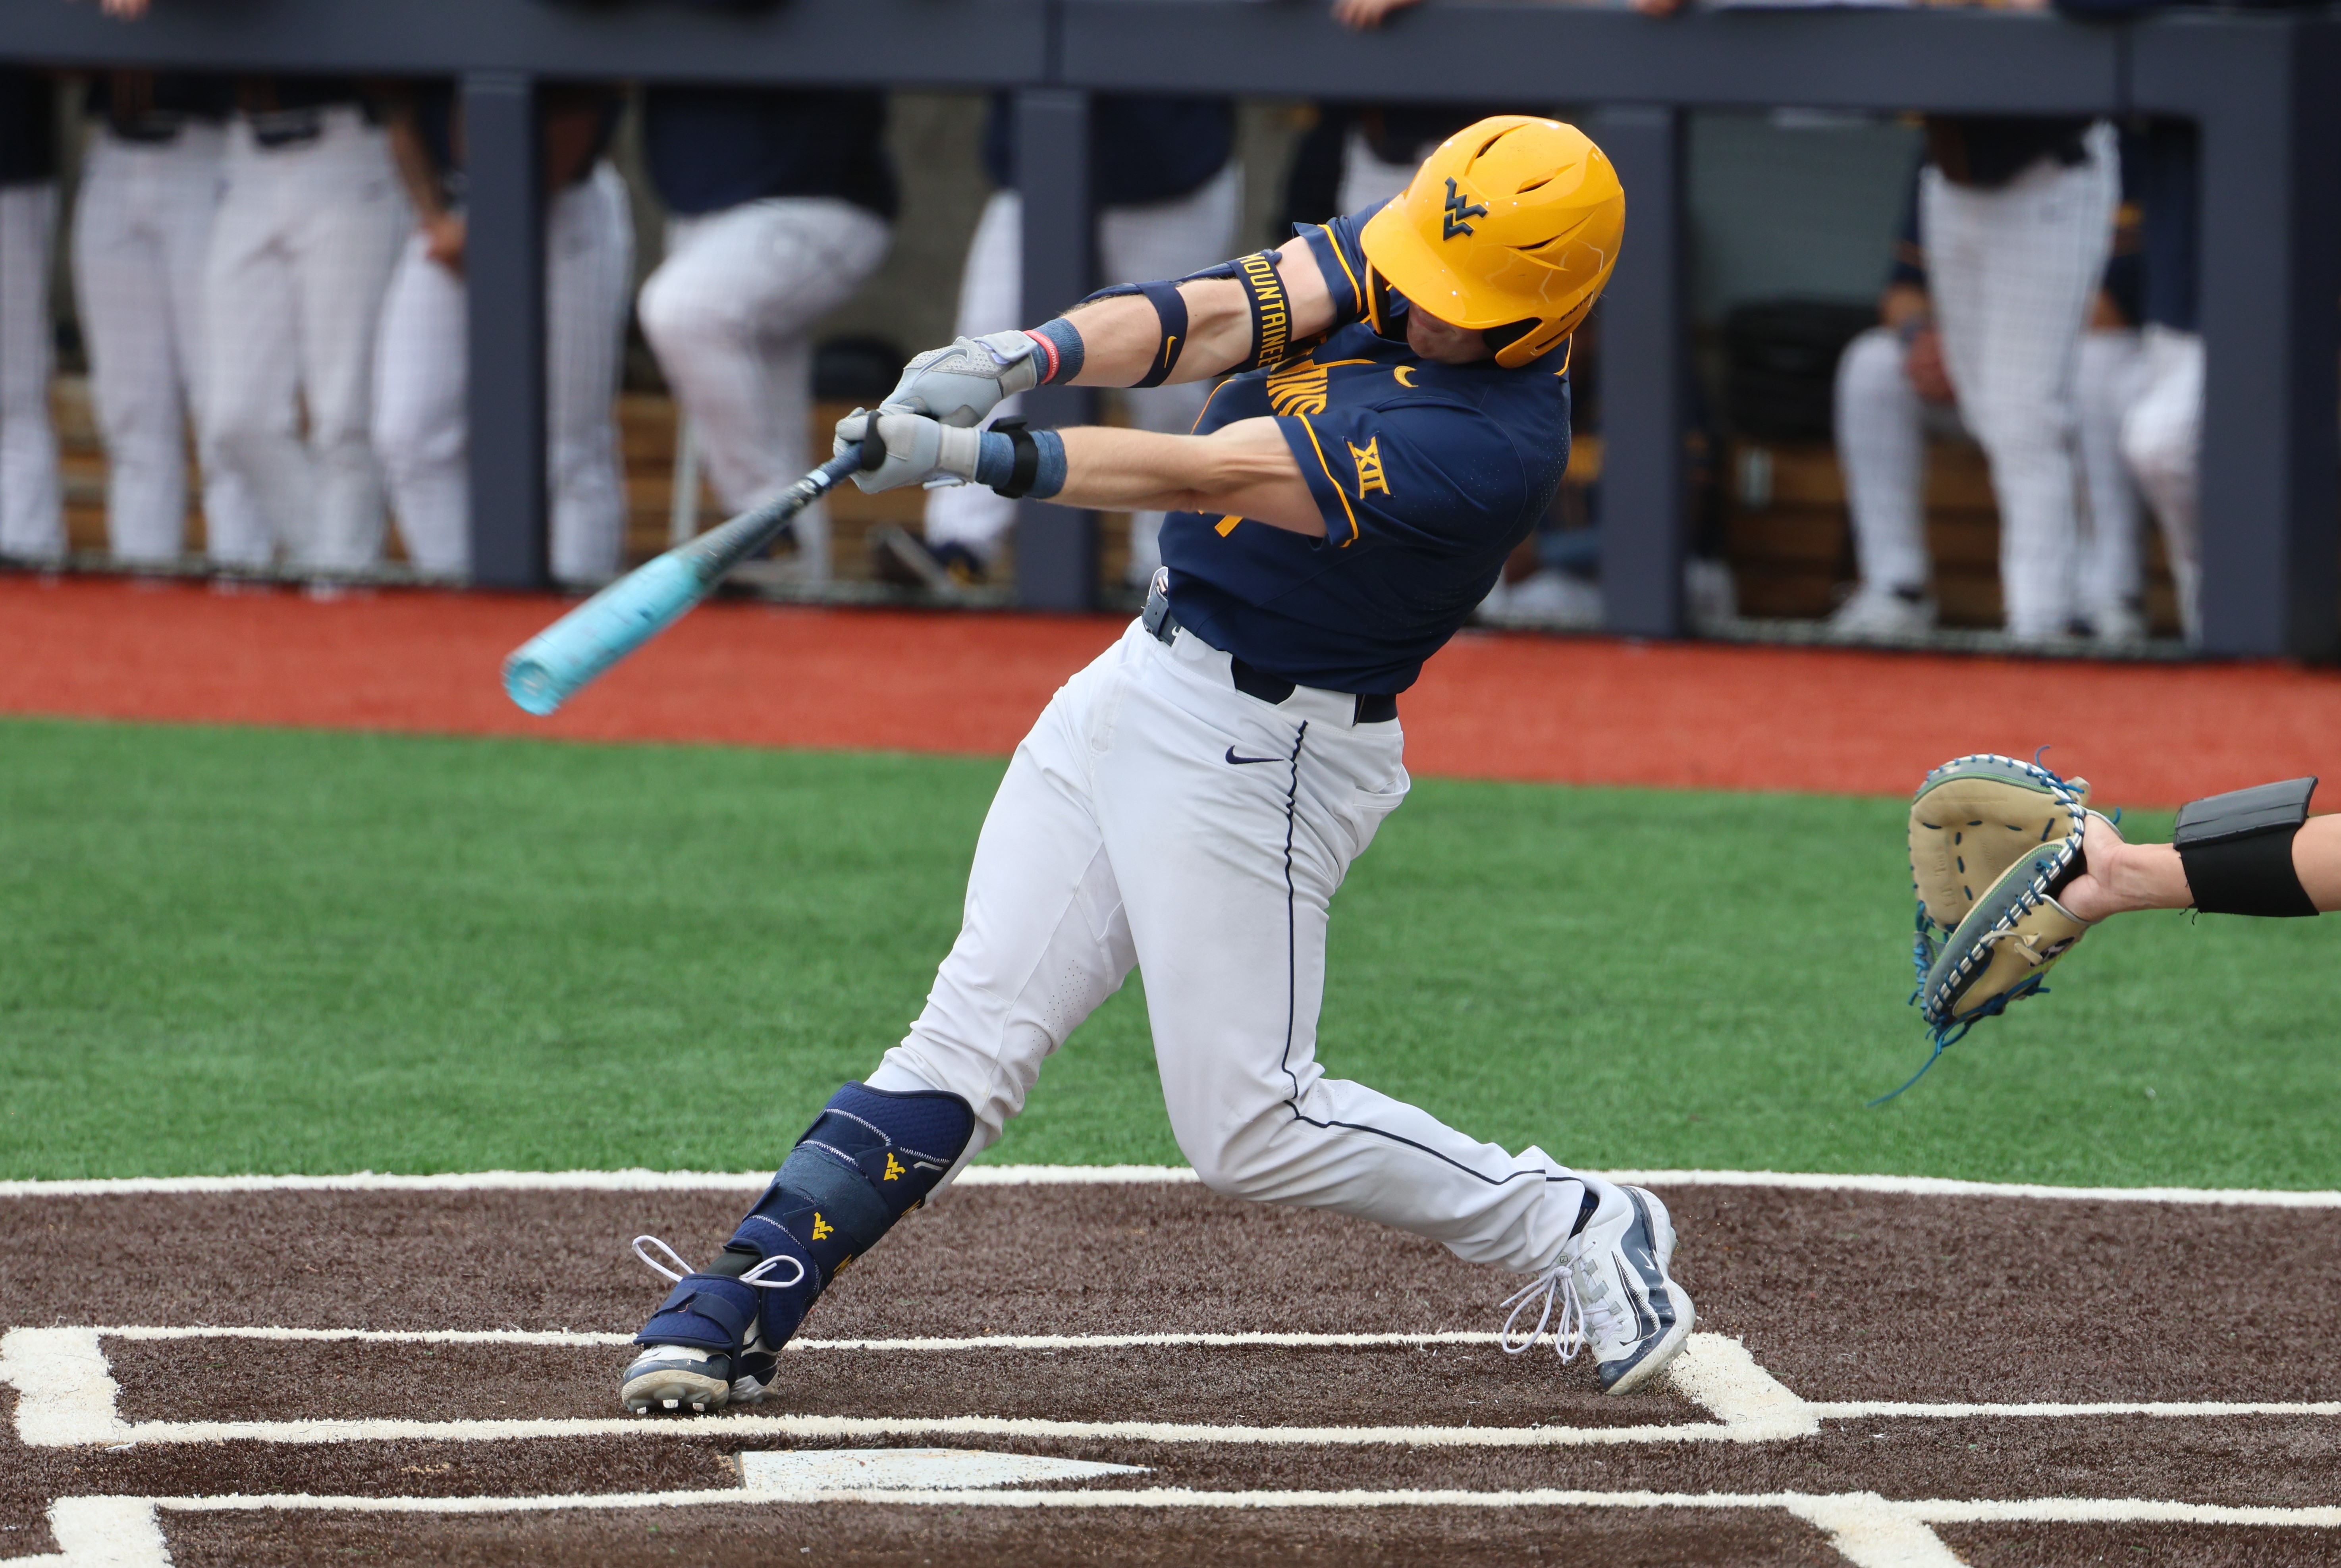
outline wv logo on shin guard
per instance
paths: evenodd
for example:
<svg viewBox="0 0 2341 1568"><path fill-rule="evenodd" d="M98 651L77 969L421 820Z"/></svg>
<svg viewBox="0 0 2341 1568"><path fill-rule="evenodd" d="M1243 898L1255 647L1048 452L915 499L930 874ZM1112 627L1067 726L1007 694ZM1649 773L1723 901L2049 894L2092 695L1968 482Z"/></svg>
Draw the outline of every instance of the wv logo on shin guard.
<svg viewBox="0 0 2341 1568"><path fill-rule="evenodd" d="M1443 217L1443 239L1450 240L1459 235L1471 235L1475 231L1467 220L1472 217L1488 215L1489 210L1485 205L1470 202L1459 192L1456 180L1450 176L1446 179L1446 195Z"/></svg>
<svg viewBox="0 0 2341 1568"><path fill-rule="evenodd" d="M812 1240L817 1242L825 1240L834 1233L834 1227L827 1223L816 1211L813 1215Z"/></svg>
<svg viewBox="0 0 2341 1568"><path fill-rule="evenodd" d="M885 1155L885 1166L881 1180L891 1182L898 1179L905 1174L904 1168L890 1151Z"/></svg>

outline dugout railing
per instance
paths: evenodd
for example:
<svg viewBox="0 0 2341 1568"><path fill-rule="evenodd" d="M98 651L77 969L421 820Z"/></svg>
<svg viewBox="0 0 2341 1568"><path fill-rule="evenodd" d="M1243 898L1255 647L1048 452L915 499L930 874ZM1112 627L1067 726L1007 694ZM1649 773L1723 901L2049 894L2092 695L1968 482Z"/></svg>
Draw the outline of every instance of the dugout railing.
<svg viewBox="0 0 2341 1568"><path fill-rule="evenodd" d="M2336 348L2341 348L2341 14L2174 12L2105 25L2041 15L1951 9L1729 9L1657 20L1618 9L1432 0L1372 35L1340 29L1319 0L798 0L732 10L632 0L163 0L133 25L64 0L9 0L0 57L34 65L451 75L458 80L467 115L473 579L491 587L545 583L542 225L533 110L538 80L591 79L1013 89L1020 120L1026 300L1038 309L1074 299L1092 284L1085 160L1088 95L1098 91L1191 91L1280 97L1597 105L1593 132L1618 164L1632 201L1628 249L1604 306L1604 590L1610 629L1659 637L1684 632L1689 366L1684 156L1689 110L1740 107L2147 115L2195 119L2203 135L2200 267L2207 372L2202 461L2203 651L2216 655L2332 655L2341 590L2341 440L2336 437ZM1082 609L1097 594L1095 519L1029 503L1017 532L1019 601L1034 608ZM1087 413L1088 394L1044 388L1032 414L1062 424Z"/></svg>

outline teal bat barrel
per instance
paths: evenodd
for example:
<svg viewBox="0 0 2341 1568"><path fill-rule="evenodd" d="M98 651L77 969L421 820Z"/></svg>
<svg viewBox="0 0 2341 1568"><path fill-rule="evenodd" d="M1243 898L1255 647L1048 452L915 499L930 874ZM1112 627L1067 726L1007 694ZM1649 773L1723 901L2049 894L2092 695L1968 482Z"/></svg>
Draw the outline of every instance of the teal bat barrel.
<svg viewBox="0 0 2341 1568"><path fill-rule="evenodd" d="M503 688L517 706L536 716L550 715L574 694L689 611L735 565L768 546L800 512L859 468L862 454L858 444L808 474L773 500L650 561L593 596L513 652L503 664Z"/></svg>

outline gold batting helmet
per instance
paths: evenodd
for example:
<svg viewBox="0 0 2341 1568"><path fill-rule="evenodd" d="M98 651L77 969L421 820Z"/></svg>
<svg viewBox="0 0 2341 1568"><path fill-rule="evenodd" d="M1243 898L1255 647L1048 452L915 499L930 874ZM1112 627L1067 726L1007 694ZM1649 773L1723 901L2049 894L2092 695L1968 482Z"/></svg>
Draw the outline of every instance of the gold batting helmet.
<svg viewBox="0 0 2341 1568"><path fill-rule="evenodd" d="M1517 369L1558 346L1580 323L1602 290L1615 265L1624 225L1624 194L1612 165L1589 137L1569 125L1533 116L1495 115L1479 122L1443 142L1422 165L1405 191L1370 219L1360 238L1370 265L1400 294L1443 321L1466 329L1519 328L1497 352L1497 364Z"/></svg>

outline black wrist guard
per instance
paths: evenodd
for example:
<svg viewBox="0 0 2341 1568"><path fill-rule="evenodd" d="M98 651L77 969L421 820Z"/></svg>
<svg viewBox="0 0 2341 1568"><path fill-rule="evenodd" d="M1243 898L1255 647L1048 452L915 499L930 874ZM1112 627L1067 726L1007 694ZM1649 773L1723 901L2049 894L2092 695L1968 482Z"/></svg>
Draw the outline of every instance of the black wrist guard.
<svg viewBox="0 0 2341 1568"><path fill-rule="evenodd" d="M1013 465L1008 480L991 486L995 493L1009 499L1020 499L1029 493L1038 474L1040 459L1037 442L1030 433L1023 418L995 420L989 431L1008 436L1013 449Z"/></svg>
<svg viewBox="0 0 2341 1568"><path fill-rule="evenodd" d="M2293 840L2306 818L2308 803L2317 781L2314 776L2257 786L2190 802L2179 813L2174 837L2196 908L2203 912L2278 917L2307 916L2319 913L2300 884L2292 859Z"/></svg>

